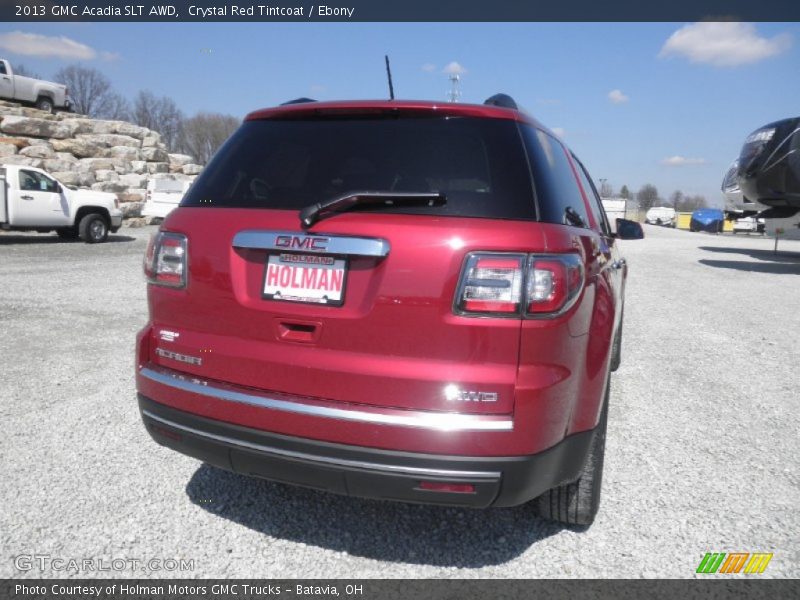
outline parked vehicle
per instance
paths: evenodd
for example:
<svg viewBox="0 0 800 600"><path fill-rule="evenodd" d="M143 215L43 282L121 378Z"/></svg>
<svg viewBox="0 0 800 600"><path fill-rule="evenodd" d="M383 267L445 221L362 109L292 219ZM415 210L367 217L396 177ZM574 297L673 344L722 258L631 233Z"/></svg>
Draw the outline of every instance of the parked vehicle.
<svg viewBox="0 0 800 600"><path fill-rule="evenodd" d="M142 216L149 217L165 218L171 211L177 207L191 185L191 181L185 181L162 178L150 178L147 182L146 194L144 207L141 212Z"/></svg>
<svg viewBox="0 0 800 600"><path fill-rule="evenodd" d="M51 113L58 109L69 111L71 104L67 87L64 85L14 74L10 62L4 59L0 59L0 99L10 100L31 105L37 108Z"/></svg>
<svg viewBox="0 0 800 600"><path fill-rule="evenodd" d="M675 209L671 207L651 207L646 214L646 222L650 224L660 225L674 228L677 223L677 215Z"/></svg>
<svg viewBox="0 0 800 600"><path fill-rule="evenodd" d="M122 224L122 213L119 209L118 199L114 194L96 191L70 189L42 169L16 165L0 165L0 229L7 230L34 231L45 233L55 230L61 238L79 238L90 244L106 241L109 231L116 232Z"/></svg>
<svg viewBox="0 0 800 600"><path fill-rule="evenodd" d="M136 379L140 411L148 432L159 443L226 470L356 496L469 507L512 506L533 500L540 515L567 523L591 524L599 506L611 371L620 366L626 265L617 240L643 238L641 224L620 219L612 234L599 197L584 166L559 139L501 94L480 105L412 101L302 102L253 112L212 160L151 241L144 259L151 319L137 337Z"/></svg>
<svg viewBox="0 0 800 600"><path fill-rule="evenodd" d="M743 196L750 201L783 210L775 214L779 218L790 217L800 211L800 163L797 159L800 154L800 117L793 117L774 122L760 128L749 135L742 147L737 164L736 178Z"/></svg>
<svg viewBox="0 0 800 600"><path fill-rule="evenodd" d="M733 226L733 233L735 234L740 232L755 233L764 233L765 229L765 221L763 218L749 217L743 217L734 221Z"/></svg>
<svg viewBox="0 0 800 600"><path fill-rule="evenodd" d="M607 219L611 226L613 232L617 231L615 228L616 218L625 218L626 214L626 207L627 199L608 198L601 198L601 203L606 214Z"/></svg>
<svg viewBox="0 0 800 600"><path fill-rule="evenodd" d="M719 209L706 208L695 210L692 214L690 224L690 232L704 231L714 233L719 233L723 231L724 225L724 212Z"/></svg>

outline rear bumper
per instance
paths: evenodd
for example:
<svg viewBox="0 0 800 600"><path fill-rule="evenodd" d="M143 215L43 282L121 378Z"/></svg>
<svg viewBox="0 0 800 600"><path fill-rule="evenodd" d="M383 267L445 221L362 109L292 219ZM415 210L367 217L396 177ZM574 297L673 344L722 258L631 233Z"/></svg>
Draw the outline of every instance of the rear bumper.
<svg viewBox="0 0 800 600"><path fill-rule="evenodd" d="M588 454L594 432L588 431L573 435L545 451L529 456L483 457L423 454L332 443L277 434L210 419L166 406L139 394L139 405L143 421L151 437L160 444L218 467L242 474L354 496L400 501L481 508L491 506L512 506L521 504L560 484L577 479ZM433 491L419 488L422 482L471 484L475 490L469 493Z"/></svg>

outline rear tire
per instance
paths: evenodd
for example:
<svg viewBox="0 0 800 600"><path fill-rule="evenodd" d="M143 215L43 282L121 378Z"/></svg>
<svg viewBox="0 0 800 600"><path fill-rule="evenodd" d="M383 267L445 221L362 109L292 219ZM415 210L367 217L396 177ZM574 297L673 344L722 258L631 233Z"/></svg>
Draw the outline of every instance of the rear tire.
<svg viewBox="0 0 800 600"><path fill-rule="evenodd" d="M83 217L80 222L78 229L80 238L87 243L100 243L106 241L108 234L108 224L105 218L100 214L94 212Z"/></svg>
<svg viewBox="0 0 800 600"><path fill-rule="evenodd" d="M599 509L604 459L605 442L607 426L609 387L607 382L604 404L598 425L595 430L590 451L580 477L577 481L556 487L544 493L533 501L535 512L542 517L569 525L578 525L587 526L592 524Z"/></svg>
<svg viewBox="0 0 800 600"><path fill-rule="evenodd" d="M54 112L54 103L50 98L42 96L38 98L35 104L36 108L42 110L51 114Z"/></svg>

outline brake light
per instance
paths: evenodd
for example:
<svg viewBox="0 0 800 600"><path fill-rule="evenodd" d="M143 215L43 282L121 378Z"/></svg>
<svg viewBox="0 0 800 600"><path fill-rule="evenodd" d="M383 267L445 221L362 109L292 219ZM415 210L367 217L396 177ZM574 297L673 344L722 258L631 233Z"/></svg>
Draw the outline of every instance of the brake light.
<svg viewBox="0 0 800 600"><path fill-rule="evenodd" d="M186 286L187 258L187 237L181 234L165 232L158 232L151 237L146 252L144 264L145 275L149 283L171 287L182 288Z"/></svg>
<svg viewBox="0 0 800 600"><path fill-rule="evenodd" d="M489 253L474 253L469 255L461 276L455 306L458 313L465 314L518 317L522 315L532 318L553 317L566 311L575 303L583 287L584 279L584 270L581 256L574 254L528 255Z"/></svg>
<svg viewBox="0 0 800 600"><path fill-rule="evenodd" d="M527 302L527 313L533 315L546 315L561 314L573 305L583 287L584 275L583 265L580 257L576 254L567 254L563 255L531 255L528 269Z"/></svg>
<svg viewBox="0 0 800 600"><path fill-rule="evenodd" d="M470 313L486 313L513 314L519 312L523 279L524 255L472 254L468 259L461 281L458 306L459 310Z"/></svg>

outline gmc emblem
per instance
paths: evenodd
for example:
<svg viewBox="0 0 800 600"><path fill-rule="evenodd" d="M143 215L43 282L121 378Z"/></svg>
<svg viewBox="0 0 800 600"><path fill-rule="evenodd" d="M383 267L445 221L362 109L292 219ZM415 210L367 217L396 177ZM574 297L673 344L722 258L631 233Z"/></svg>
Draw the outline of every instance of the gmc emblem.
<svg viewBox="0 0 800 600"><path fill-rule="evenodd" d="M275 246L281 248L293 249L294 248L312 251L325 251L330 238L320 237L295 236L287 235L278 235L275 240Z"/></svg>

